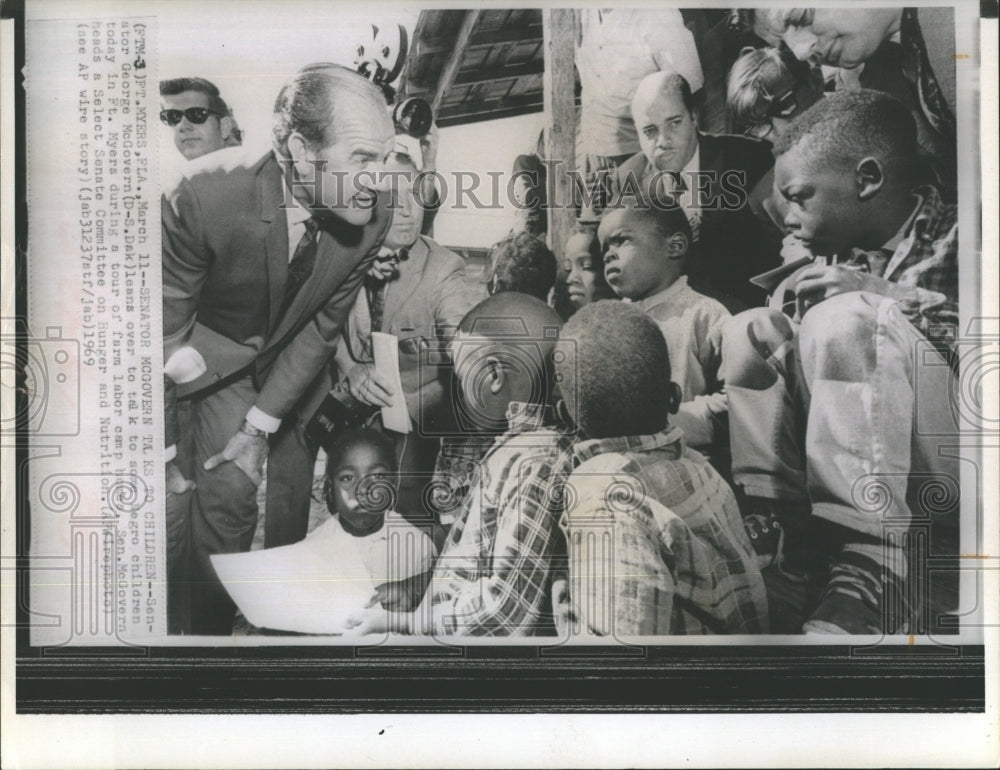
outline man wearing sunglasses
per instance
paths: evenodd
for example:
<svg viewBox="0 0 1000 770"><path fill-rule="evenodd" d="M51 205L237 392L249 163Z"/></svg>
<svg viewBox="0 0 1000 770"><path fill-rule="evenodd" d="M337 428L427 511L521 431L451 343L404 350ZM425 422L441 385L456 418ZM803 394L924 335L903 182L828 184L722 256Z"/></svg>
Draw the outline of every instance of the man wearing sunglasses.
<svg viewBox="0 0 1000 770"><path fill-rule="evenodd" d="M228 107L214 84L202 78L179 78L160 82L161 107L160 118L165 125L172 128L175 146L188 161L224 148L241 145L241 134Z"/></svg>
<svg viewBox="0 0 1000 770"><path fill-rule="evenodd" d="M231 634L235 610L209 561L212 554L248 551L258 521L257 492L268 455L280 466L283 455L301 456L306 417L302 410L312 390L331 387L324 373L345 319L392 220L392 202L384 172L384 157L392 149L393 127L380 90L355 72L331 63L306 66L286 82L275 101L271 151L256 159L239 150L217 152L217 164L186 163L184 176L165 193L162 205L164 368L178 398L190 400L194 453L194 498L189 519L192 551L191 631L197 635Z"/></svg>

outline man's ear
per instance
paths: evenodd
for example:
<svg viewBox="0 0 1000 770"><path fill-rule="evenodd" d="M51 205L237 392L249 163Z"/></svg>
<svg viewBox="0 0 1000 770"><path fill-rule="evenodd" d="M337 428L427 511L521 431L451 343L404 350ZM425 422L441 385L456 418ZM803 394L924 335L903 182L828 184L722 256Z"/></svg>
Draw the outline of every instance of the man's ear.
<svg viewBox="0 0 1000 770"><path fill-rule="evenodd" d="M683 259L687 252L688 248L688 239L683 233L677 232L670 236L667 242L667 255L668 259L675 260Z"/></svg>
<svg viewBox="0 0 1000 770"><path fill-rule="evenodd" d="M227 141L232 133L233 127L233 121L229 116L220 117L220 131L223 141Z"/></svg>
<svg viewBox="0 0 1000 770"><path fill-rule="evenodd" d="M289 136L286 143L289 155L299 175L304 176L309 173L306 169L309 165L309 147L307 142L303 136L297 132L292 132Z"/></svg>
<svg viewBox="0 0 1000 770"><path fill-rule="evenodd" d="M676 383L672 381L668 383L668 414L677 414L682 400L682 391L680 386Z"/></svg>
<svg viewBox="0 0 1000 770"><path fill-rule="evenodd" d="M496 395L503 389L505 381L505 375L503 366L501 362L497 357L489 356L485 362L487 373L487 379L491 394Z"/></svg>
<svg viewBox="0 0 1000 770"><path fill-rule="evenodd" d="M875 197L882 188L885 182L883 165L879 160L868 155L858 163L855 170L855 179L859 200L867 201Z"/></svg>

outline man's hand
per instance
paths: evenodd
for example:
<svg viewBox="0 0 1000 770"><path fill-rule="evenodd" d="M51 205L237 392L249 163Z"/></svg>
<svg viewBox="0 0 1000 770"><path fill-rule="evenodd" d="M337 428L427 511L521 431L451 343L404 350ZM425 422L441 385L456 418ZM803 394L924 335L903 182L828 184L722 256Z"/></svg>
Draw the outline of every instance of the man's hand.
<svg viewBox="0 0 1000 770"><path fill-rule="evenodd" d="M379 281L386 281L391 280L397 276L398 258L397 254L388 254L388 255L376 257L369 269L367 275Z"/></svg>
<svg viewBox="0 0 1000 770"><path fill-rule="evenodd" d="M865 291L889 297L895 297L895 285L884 279L863 271L840 265L806 267L799 273L795 286L795 294L807 307L839 294L857 291Z"/></svg>
<svg viewBox="0 0 1000 770"><path fill-rule="evenodd" d="M245 473L255 486L259 486L263 478L262 471L263 465L268 453L268 440L266 434L258 436L248 434L239 429L235 435L231 438L222 452L211 457L204 464L204 470L211 470L220 465L227 462L232 462Z"/></svg>
<svg viewBox="0 0 1000 770"><path fill-rule="evenodd" d="M392 406L394 391L387 379L376 370L373 363L359 363L349 370L347 376L347 386L350 393L356 400L370 405L382 407Z"/></svg>
<svg viewBox="0 0 1000 770"><path fill-rule="evenodd" d="M179 495L194 490L196 486L195 482L191 480L185 479L175 462L172 460L167 462L165 466L166 488L167 494Z"/></svg>

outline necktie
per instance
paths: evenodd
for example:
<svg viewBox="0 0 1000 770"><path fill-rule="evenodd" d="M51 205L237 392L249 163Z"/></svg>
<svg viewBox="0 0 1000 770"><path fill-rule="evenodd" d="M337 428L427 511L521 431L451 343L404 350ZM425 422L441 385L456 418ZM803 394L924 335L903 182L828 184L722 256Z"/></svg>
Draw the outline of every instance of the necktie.
<svg viewBox="0 0 1000 770"><path fill-rule="evenodd" d="M371 332L380 332L384 313L386 282L375 278L372 276L365 276L365 289L369 307L369 311L371 322Z"/></svg>
<svg viewBox="0 0 1000 770"><path fill-rule="evenodd" d="M315 265L318 248L318 223L311 218L304 221L306 229L297 246L294 255L289 263L284 297L281 314L283 316L293 302L295 297L303 285L312 273Z"/></svg>

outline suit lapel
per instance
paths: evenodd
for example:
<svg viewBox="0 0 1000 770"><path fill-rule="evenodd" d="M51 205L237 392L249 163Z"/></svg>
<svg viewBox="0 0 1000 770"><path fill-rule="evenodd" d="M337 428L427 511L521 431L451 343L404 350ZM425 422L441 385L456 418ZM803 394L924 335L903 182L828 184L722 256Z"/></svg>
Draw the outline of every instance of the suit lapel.
<svg viewBox="0 0 1000 770"><path fill-rule="evenodd" d="M262 169L258 177L258 200L260 204L260 219L267 227L265 243L269 299L268 310L268 330L273 332L278 321L278 317L283 300L288 270L288 256L289 252L287 218L282 206L284 194L284 183L278 163L272 158Z"/></svg>
<svg viewBox="0 0 1000 770"><path fill-rule="evenodd" d="M717 200L720 174L726 169L721 167L721 162L720 142L710 135L699 134L699 170L703 172L711 172L710 183L701 189L698 205L703 212L711 210L711 202Z"/></svg>
<svg viewBox="0 0 1000 770"><path fill-rule="evenodd" d="M400 275L388 285L386 293L382 329L389 330L395 317L404 304L413 294L419 285L422 273L426 265L429 248L421 235L411 248L407 262L400 264Z"/></svg>

